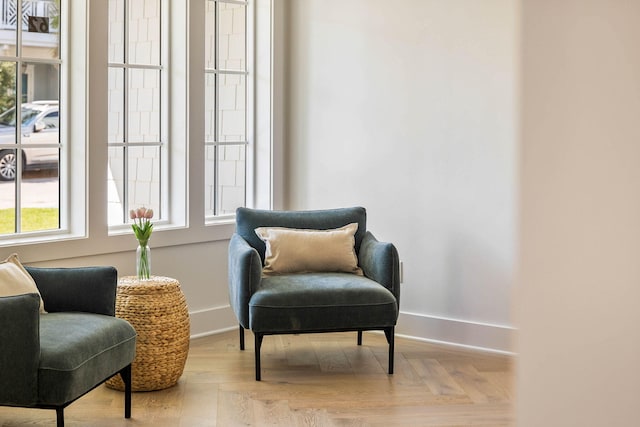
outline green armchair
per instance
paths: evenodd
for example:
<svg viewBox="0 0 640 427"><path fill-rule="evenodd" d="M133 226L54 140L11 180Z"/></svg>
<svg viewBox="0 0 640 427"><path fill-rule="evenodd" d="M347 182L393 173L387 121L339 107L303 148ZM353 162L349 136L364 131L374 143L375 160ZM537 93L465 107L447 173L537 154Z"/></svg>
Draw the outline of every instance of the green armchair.
<svg viewBox="0 0 640 427"><path fill-rule="evenodd" d="M111 267L51 268L25 267L36 283L44 302L45 314L39 314L40 296L34 293L0 298L0 385L0 405L8 406L55 409L57 414L57 427L64 427L64 408L114 375L120 374L125 382L125 418L131 418L131 364L135 355L136 332L129 323L124 320L114 317L117 280L117 271Z"/></svg>
<svg viewBox="0 0 640 427"><path fill-rule="evenodd" d="M229 246L229 291L230 303L239 322L240 348L244 351L244 330L249 329L253 332L255 341L255 376L257 381L261 380L260 351L262 342L265 335L349 331L357 331L357 345L362 344L362 332L369 330L383 330L389 345L388 373L393 374L394 333L399 311L400 290L398 252L393 244L380 242L366 228L366 210L361 207L335 209L310 211L274 211L239 208L236 212L236 233L232 236ZM305 271L265 275L266 253L273 251L257 233L255 229L276 227L296 230L323 231L339 229L356 222L357 226L351 246L357 260L357 275L352 271L332 271L330 267L325 271Z"/></svg>

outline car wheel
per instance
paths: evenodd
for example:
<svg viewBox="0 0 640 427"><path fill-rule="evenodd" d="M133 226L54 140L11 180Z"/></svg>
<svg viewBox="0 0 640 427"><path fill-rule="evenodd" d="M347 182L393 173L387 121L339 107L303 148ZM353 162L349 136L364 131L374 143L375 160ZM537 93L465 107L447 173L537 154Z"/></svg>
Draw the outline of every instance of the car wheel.
<svg viewBox="0 0 640 427"><path fill-rule="evenodd" d="M13 150L2 150L0 153L0 181L11 181L15 179L16 175L16 152Z"/></svg>

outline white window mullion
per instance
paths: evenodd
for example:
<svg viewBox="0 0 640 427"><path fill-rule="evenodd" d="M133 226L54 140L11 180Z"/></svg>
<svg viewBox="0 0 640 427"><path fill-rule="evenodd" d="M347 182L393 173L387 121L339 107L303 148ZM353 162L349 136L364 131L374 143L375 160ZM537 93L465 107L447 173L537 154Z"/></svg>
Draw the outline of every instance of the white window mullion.
<svg viewBox="0 0 640 427"><path fill-rule="evenodd" d="M22 65L22 27L21 23L22 11L22 1L18 0L17 5L16 44L16 51L17 57L15 73L16 77L15 111L16 135L16 146L15 151L16 161L15 194L15 233L19 235L22 231L22 196L21 192L22 186L22 154L21 143L22 133L19 129L18 123L22 123L22 77L21 73Z"/></svg>

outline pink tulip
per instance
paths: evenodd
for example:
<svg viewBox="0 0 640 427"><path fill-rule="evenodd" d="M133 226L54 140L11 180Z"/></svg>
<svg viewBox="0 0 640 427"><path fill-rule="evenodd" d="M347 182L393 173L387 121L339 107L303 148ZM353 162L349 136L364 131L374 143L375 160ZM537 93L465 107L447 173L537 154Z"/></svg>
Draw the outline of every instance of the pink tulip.
<svg viewBox="0 0 640 427"><path fill-rule="evenodd" d="M147 209L145 213L144 218L149 219L151 219L153 216L153 209Z"/></svg>
<svg viewBox="0 0 640 427"><path fill-rule="evenodd" d="M130 209L130 218L135 220L136 218L136 211L132 209L131 211Z"/></svg>
<svg viewBox="0 0 640 427"><path fill-rule="evenodd" d="M145 212L146 212L146 208L142 207L140 208L138 208L136 212L136 217L139 218L144 218Z"/></svg>

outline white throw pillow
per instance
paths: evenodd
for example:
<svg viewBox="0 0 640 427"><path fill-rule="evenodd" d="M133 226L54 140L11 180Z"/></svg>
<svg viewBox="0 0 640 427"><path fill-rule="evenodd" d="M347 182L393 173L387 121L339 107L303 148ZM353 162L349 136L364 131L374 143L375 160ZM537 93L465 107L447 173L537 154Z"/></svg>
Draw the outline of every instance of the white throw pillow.
<svg viewBox="0 0 640 427"><path fill-rule="evenodd" d="M19 260L17 254L14 253L0 263L0 296L11 296L34 293L40 294L35 282L31 276L22 265ZM40 295L40 305L39 309L40 313L45 313L43 300Z"/></svg>
<svg viewBox="0 0 640 427"><path fill-rule="evenodd" d="M254 229L256 233L265 243L266 247L263 274L270 275L292 273L323 272L343 272L363 275L362 270L357 266L358 261L355 251L355 234L358 228L358 223L352 223L340 228L326 230L296 229L277 227L262 227Z"/></svg>

